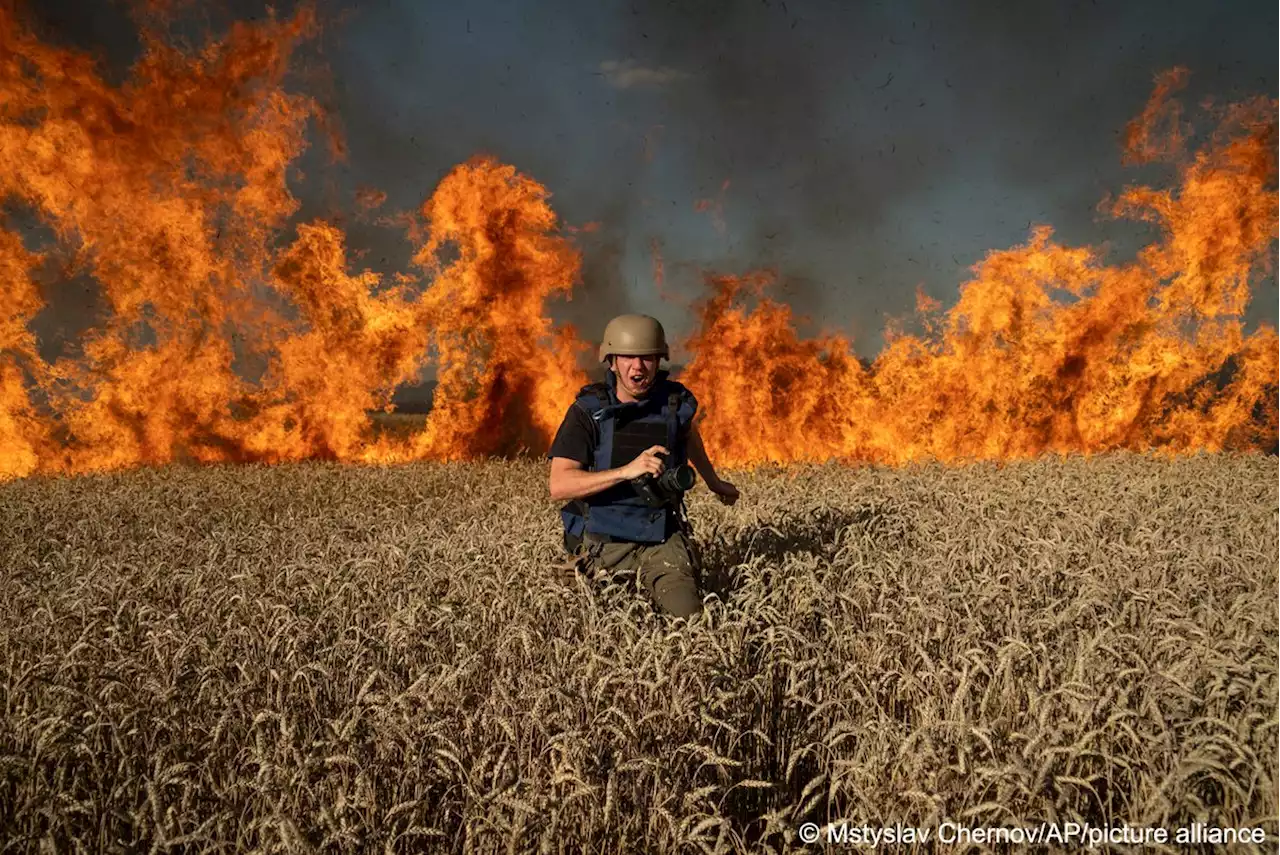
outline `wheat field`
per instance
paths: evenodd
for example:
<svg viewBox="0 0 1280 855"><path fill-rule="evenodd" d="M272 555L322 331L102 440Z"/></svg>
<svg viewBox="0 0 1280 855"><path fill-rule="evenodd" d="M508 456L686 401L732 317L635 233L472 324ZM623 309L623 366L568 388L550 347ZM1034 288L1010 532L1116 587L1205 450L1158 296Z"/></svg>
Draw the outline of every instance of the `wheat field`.
<svg viewBox="0 0 1280 855"><path fill-rule="evenodd" d="M994 465L763 469L733 476L745 499L724 509L700 486L690 503L713 598L690 625L664 619L625 588L596 589L560 571L558 516L546 495L545 464L529 460L371 468L327 464L147 469L90 477L23 480L0 485L0 668L0 818L4 852L798 852L801 821L1016 824L1071 820L1096 824L1265 826L1274 848L1277 816L1277 462L1272 456L1228 455L1168 459L1121 454Z"/></svg>

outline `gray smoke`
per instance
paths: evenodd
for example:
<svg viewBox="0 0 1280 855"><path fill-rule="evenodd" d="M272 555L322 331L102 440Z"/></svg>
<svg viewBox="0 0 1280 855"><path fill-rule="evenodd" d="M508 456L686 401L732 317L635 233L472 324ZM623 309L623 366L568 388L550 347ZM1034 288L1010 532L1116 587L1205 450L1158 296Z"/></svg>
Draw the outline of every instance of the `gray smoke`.
<svg viewBox="0 0 1280 855"><path fill-rule="evenodd" d="M909 313L918 286L948 306L985 252L1024 242L1032 223L1050 223L1065 244L1105 244L1118 260L1148 234L1142 226L1100 220L1095 207L1103 197L1160 172L1123 169L1118 134L1148 99L1155 73L1177 64L1191 69L1188 108L1208 97L1224 102L1277 92L1276 5L1258 0L1222 5L1183 0L1169 3L850 3L803 0L727 3L712 0L437 4L387 0L363 5L321 4L328 26L311 61L326 66L322 97L340 120L349 149L346 162L334 165L319 144L304 158L303 217L348 215L358 186L378 187L389 195L382 213L415 210L447 170L479 151L494 154L548 186L556 210L568 224L600 223L598 232L580 234L584 282L572 301L551 310L591 340L609 315L626 310L659 312L677 337L691 331L684 305L701 294L702 270L737 272L771 265L783 278L776 294L815 322L853 334L860 355L875 355L886 317ZM137 52L137 40L120 3L43 0L28 7L46 35L93 50L120 76ZM409 248L401 229L345 220L360 264L385 272L408 269ZM659 241L675 305L658 301L651 280L650 242ZM199 14L213 23L262 14L266 4L237 0ZM1277 303L1274 278L1257 290L1250 320L1275 318ZM722 199L725 233L717 232L711 212L694 212L698 199Z"/></svg>

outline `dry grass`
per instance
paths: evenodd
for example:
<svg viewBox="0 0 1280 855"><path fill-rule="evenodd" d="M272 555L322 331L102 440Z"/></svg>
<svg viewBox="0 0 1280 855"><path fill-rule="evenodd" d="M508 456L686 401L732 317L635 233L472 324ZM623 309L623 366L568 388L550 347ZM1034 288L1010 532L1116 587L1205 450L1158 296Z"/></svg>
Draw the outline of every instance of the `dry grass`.
<svg viewBox="0 0 1280 855"><path fill-rule="evenodd" d="M556 575L558 528L539 462L364 468L321 465L158 470L0 485L1 646L0 819L6 851L635 851L640 852L794 850L799 821L1024 823L1055 819L1174 827L1194 821L1275 828L1277 807L1277 469L1273 457L1217 455L1168 461L1122 455L959 469L801 468L740 476L746 500L725 510L700 489L692 506L708 561L730 592L689 628L671 624L626 591L591 592Z"/></svg>

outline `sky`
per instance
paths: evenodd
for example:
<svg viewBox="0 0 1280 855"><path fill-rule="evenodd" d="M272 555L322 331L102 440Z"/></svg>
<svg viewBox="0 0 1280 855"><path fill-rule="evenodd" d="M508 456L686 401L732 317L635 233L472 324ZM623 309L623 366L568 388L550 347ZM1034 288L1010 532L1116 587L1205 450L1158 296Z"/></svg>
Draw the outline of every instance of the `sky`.
<svg viewBox="0 0 1280 855"><path fill-rule="evenodd" d="M326 27L320 43L330 80L325 97L340 121L349 151L343 163L330 164L314 149L303 168L349 200L358 186L373 186L388 193L387 210L416 209L451 167L482 151L514 165L549 188L552 206L568 224L599 223L599 231L580 236L585 278L571 303L551 308L593 341L613 313L631 310L657 314L677 341L693 329L688 303L702 295L701 272L778 271L777 296L807 319L801 330L835 329L852 336L859 355L875 356L886 320L911 313L918 287L948 308L985 253L1023 243L1033 224L1050 224L1060 242L1104 246L1120 261L1146 233L1143 227L1101 217L1097 204L1129 183L1161 176L1121 166L1120 133L1146 102L1156 73L1179 64L1192 73L1183 103L1224 102L1277 92L1277 5L1273 2L903 2L861 3L820 0L541 2L376 0L353 5L320 0ZM137 45L121 3L46 0L30 4L46 34L96 51L110 65L125 67ZM374 269L408 269L409 246L398 230L351 224L351 242ZM1275 278L1257 285L1248 320L1276 322ZM333 209L333 192L316 180L298 189L306 217ZM654 287L651 244L659 243L667 274L667 299ZM261 14L261 3L223 2L233 15Z"/></svg>

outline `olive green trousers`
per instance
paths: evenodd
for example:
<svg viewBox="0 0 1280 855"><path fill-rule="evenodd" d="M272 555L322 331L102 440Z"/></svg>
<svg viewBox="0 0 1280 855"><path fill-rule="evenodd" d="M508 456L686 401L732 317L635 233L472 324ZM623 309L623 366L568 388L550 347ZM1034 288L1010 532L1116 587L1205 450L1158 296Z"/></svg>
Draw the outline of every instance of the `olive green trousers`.
<svg viewBox="0 0 1280 855"><path fill-rule="evenodd" d="M664 542L651 544L602 542L588 533L582 548L587 552L589 573L598 581L634 577L637 585L661 611L676 617L689 617L701 611L702 605L691 547L682 532L676 532Z"/></svg>

